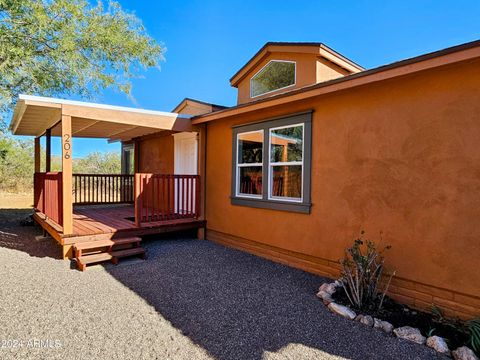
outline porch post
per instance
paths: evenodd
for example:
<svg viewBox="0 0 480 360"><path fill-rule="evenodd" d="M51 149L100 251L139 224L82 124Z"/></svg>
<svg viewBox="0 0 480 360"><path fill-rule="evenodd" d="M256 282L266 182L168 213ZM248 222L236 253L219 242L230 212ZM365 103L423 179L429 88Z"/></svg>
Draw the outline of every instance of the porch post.
<svg viewBox="0 0 480 360"><path fill-rule="evenodd" d="M140 141L138 140L134 140L134 173L142 172L140 170Z"/></svg>
<svg viewBox="0 0 480 360"><path fill-rule="evenodd" d="M207 129L206 124L202 124L197 127L193 130L198 132L198 150L197 154L198 158L198 174L200 177L200 219L204 220L206 218L205 213L206 189L206 137L207 139L206 133ZM206 228L199 228L197 232L197 238L203 240L206 238Z"/></svg>
<svg viewBox="0 0 480 360"><path fill-rule="evenodd" d="M51 171L51 129L47 129L46 132L46 159L45 172L47 172L47 173Z"/></svg>
<svg viewBox="0 0 480 360"><path fill-rule="evenodd" d="M73 234L73 213L72 190L72 156L71 133L71 116L62 114L61 126L62 130L62 188L63 210L63 234Z"/></svg>
<svg viewBox="0 0 480 360"><path fill-rule="evenodd" d="M36 173L40 172L40 165L41 161L40 156L40 137L36 137L34 140L34 172Z"/></svg>

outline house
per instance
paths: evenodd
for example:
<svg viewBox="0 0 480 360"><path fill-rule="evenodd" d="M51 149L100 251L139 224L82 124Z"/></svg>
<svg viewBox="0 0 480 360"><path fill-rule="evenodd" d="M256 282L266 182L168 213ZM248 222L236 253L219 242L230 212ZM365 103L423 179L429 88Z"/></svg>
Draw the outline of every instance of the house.
<svg viewBox="0 0 480 360"><path fill-rule="evenodd" d="M339 275L338 260L363 228L374 241L393 246L387 255L387 267L397 270L389 292L392 297L416 308L430 310L433 304L444 310L446 315L470 318L480 314L480 283L478 272L480 265L480 164L480 40L368 70L320 43L268 43L229 80L238 90L238 105L227 108L187 98L170 113L165 113L23 96L18 103L12 123L13 133L23 135L61 135L63 143L63 172L58 174L40 173L40 166L36 164L36 220L63 245L65 256L71 256L76 243L122 239L126 236L197 227L201 237L321 275L335 277ZM122 142L123 175L116 175L122 180L105 180L89 174L72 175L68 141L71 136L100 137ZM107 202L135 202L135 207L127 205L115 210L90 210L80 204ZM60 194L48 210L42 202L42 190ZM103 189L113 189L113 197L94 197ZM87 231L88 223L84 219L94 222L99 231Z"/></svg>

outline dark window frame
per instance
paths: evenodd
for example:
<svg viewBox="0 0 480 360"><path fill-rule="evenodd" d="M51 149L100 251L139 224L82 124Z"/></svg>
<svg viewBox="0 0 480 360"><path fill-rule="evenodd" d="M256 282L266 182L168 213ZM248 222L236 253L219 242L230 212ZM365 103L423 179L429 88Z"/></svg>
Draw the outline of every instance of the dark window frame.
<svg viewBox="0 0 480 360"><path fill-rule="evenodd" d="M134 174L135 170L134 171L135 165L134 166L135 159L135 148L133 143L122 143L121 154L121 173L124 174ZM133 163L131 163L131 159L126 157L130 157L132 152L133 154ZM133 171L134 172L130 172L130 167Z"/></svg>
<svg viewBox="0 0 480 360"><path fill-rule="evenodd" d="M231 193L231 204L234 205L268 209L304 213L309 214L311 209L311 166L312 144L312 115L313 111L307 111L276 118L268 119L258 122L242 125L232 127L232 170ZM270 160L269 157L270 138L269 140L270 129L285 126L299 124L302 123L304 127L303 150L302 156L303 158L303 184L302 182L303 195L302 202L287 201L268 198L270 182L269 175ZM262 198L254 198L237 196L237 167L238 151L237 136L240 133L249 132L263 130L263 151Z"/></svg>

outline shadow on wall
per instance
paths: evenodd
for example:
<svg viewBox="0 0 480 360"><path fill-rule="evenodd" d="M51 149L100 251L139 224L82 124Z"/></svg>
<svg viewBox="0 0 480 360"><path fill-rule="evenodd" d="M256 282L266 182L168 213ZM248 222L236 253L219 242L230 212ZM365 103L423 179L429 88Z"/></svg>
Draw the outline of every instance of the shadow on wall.
<svg viewBox="0 0 480 360"><path fill-rule="evenodd" d="M43 233L41 227L32 225L28 226L20 226L22 221L29 217L33 212L31 208L20 208L16 209L12 208L10 209L0 209L0 247L5 248L22 251L34 257L50 257L56 259L61 259L61 248L55 240L50 237L42 238Z"/></svg>
<svg viewBox="0 0 480 360"><path fill-rule="evenodd" d="M160 315L169 321L185 335L217 359L261 359L268 355L286 356L289 348L299 351L293 358L316 358L325 353L353 359L436 358L431 350L386 335L379 331L365 329L361 324L332 315L315 296L317 288L325 279L207 241L172 239L172 235L163 241L144 241L149 256L147 261L106 268L109 273L152 305Z"/></svg>

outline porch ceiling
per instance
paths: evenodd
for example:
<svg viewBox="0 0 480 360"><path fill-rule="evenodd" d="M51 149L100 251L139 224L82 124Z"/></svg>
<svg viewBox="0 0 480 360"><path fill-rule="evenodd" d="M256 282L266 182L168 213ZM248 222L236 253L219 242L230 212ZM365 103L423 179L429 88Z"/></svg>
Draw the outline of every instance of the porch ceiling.
<svg viewBox="0 0 480 360"><path fill-rule="evenodd" d="M178 131L191 131L190 116L173 113L97 104L91 103L25 95L20 95L11 122L11 130L14 135L42 136L48 129L52 129L52 136L61 136L61 126L60 122L62 115L69 115L72 119L72 137L106 138L110 141L124 141L163 130Z"/></svg>

